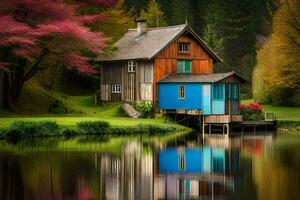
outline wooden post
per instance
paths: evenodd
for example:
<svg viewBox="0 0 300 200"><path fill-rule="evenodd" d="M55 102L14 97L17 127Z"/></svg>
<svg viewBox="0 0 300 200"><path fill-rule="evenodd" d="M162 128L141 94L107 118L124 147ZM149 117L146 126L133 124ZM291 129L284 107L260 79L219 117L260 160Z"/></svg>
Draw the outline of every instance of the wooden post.
<svg viewBox="0 0 300 200"><path fill-rule="evenodd" d="M225 125L224 123L222 126L222 133L224 136L225 129L224 131Z"/></svg>
<svg viewBox="0 0 300 200"><path fill-rule="evenodd" d="M204 139L205 131L205 124L204 115L203 115L202 128L202 133Z"/></svg>
<svg viewBox="0 0 300 200"><path fill-rule="evenodd" d="M229 137L229 126L230 126L228 122L227 127L227 134Z"/></svg>

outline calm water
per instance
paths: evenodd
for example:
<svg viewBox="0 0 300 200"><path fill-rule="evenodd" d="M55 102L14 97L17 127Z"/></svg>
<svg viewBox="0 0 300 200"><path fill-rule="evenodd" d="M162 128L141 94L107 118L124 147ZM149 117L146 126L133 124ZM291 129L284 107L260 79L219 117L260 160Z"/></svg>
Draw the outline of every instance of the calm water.
<svg viewBox="0 0 300 200"><path fill-rule="evenodd" d="M16 141L0 141L0 200L22 199L47 200L77 199L81 200L96 199L230 199L254 199L269 200L300 199L300 139L300 135L296 136L249 136L229 138L225 137L208 137L203 140L196 134L190 134L175 138L170 137L156 138L100 138L94 137L35 139Z"/></svg>

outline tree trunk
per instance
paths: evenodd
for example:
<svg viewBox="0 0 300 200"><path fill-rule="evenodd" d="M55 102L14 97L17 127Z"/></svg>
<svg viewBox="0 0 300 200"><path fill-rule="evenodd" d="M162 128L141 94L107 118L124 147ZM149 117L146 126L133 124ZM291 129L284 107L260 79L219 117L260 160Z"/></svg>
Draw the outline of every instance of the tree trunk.
<svg viewBox="0 0 300 200"><path fill-rule="evenodd" d="M24 84L24 82L20 73L21 72L11 71L6 71L4 75L4 86L3 90L4 98L4 106L11 110L11 111L15 111L18 101L18 99L21 93L21 90Z"/></svg>
<svg viewBox="0 0 300 200"><path fill-rule="evenodd" d="M2 70L0 70L0 107L2 108L4 106L3 101L4 100L3 91L4 77L4 71Z"/></svg>
<svg viewBox="0 0 300 200"><path fill-rule="evenodd" d="M3 88L4 106L5 106L12 111L15 111L18 103L18 100L21 94L21 91L23 87L25 82L30 79L35 75L39 68L39 65L47 54L48 50L45 49L38 59L36 61L31 67L30 69L25 72L25 69L27 65L27 60L26 60L22 58L16 58L18 59L16 63L16 65L12 65L8 71L5 71L4 78L4 90Z"/></svg>

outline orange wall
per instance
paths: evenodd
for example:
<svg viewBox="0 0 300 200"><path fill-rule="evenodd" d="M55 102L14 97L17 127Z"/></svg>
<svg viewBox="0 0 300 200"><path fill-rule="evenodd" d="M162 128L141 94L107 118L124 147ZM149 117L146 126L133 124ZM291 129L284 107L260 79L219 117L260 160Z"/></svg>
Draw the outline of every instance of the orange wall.
<svg viewBox="0 0 300 200"><path fill-rule="evenodd" d="M154 101L158 100L157 99L157 81L167 75L171 73L176 73L177 69L177 59L188 59L192 60L192 69L191 73L198 74L208 74L213 73L213 60L205 50L201 47L197 41L187 36L181 36L161 52L156 58L154 64ZM190 43L190 53L178 53L178 42L185 42Z"/></svg>

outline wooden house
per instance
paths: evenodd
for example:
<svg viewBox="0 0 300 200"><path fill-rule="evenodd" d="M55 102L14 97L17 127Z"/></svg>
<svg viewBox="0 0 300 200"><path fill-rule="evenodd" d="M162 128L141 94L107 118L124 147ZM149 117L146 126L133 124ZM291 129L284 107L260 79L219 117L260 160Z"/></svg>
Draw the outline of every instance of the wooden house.
<svg viewBox="0 0 300 200"><path fill-rule="evenodd" d="M181 199L182 196L187 196L191 199L226 199L227 196L235 190L235 180L234 175L238 173L239 165L239 152L225 149L226 148L203 146L205 147L183 148L184 147L174 148L173 147L164 149L158 152L158 174L154 179L156 183L154 188L156 197L155 199Z"/></svg>
<svg viewBox="0 0 300 200"><path fill-rule="evenodd" d="M214 64L222 61L202 40L187 24L165 27L147 29L145 21L141 20L137 22L137 28L129 30L115 45L117 50L112 55L99 57L95 60L101 64L101 101L114 101L131 102L150 101L157 105L162 112L175 111L189 112L208 115L239 115L239 84L245 81L239 75L234 72L214 74ZM230 117L231 122L234 118Z"/></svg>

